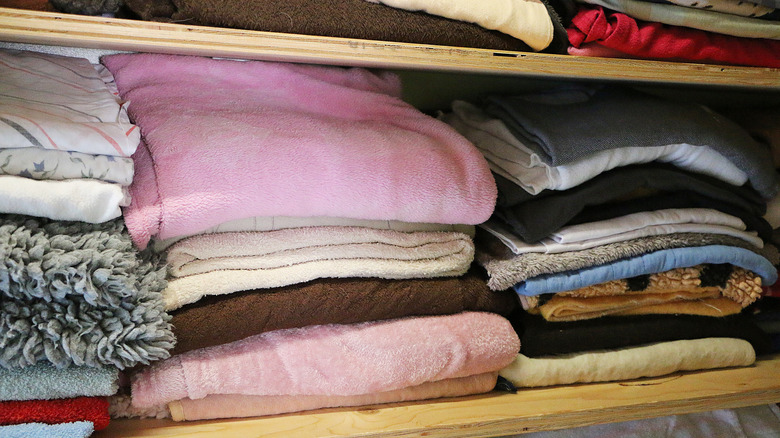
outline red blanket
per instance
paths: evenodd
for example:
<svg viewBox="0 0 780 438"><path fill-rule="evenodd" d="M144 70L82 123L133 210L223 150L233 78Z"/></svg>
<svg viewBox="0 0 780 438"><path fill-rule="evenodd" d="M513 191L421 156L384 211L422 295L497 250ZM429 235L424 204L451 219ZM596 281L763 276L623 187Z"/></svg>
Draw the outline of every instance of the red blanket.
<svg viewBox="0 0 780 438"><path fill-rule="evenodd" d="M780 40L741 38L689 28L665 25L660 23L638 21L627 15L593 6L581 6L568 29L570 44L578 49L582 44L594 42L637 58L666 59L715 62L726 64L780 68Z"/></svg>
<svg viewBox="0 0 780 438"><path fill-rule="evenodd" d="M5 401L0 402L0 425L10 425L36 422L40 423L53 424L81 421L89 421L93 423L96 431L107 427L110 419L108 411L109 403L105 397L76 397L78 398L47 400Z"/></svg>

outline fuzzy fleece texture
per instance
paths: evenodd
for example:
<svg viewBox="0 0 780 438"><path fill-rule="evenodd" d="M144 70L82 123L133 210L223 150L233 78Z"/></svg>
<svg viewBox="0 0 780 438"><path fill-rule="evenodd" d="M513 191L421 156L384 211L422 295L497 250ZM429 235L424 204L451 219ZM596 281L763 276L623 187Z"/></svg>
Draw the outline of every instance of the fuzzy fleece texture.
<svg viewBox="0 0 780 438"><path fill-rule="evenodd" d="M137 253L120 219L96 225L77 222L60 222L14 215L0 215L0 324L0 366L7 368L23 367L46 361L60 368L71 366L113 366L121 369L166 358L175 341L165 312L160 291L165 287L165 271L151 253Z"/></svg>
<svg viewBox="0 0 780 438"><path fill-rule="evenodd" d="M324 325L268 332L236 342L184 353L143 370L134 376L131 389L134 406L143 408L159 405L187 397L197 399L213 394L276 395L355 395L394 390L433 381L496 371L511 363L520 348L518 337L508 320L501 316L482 312L464 312L456 315L410 318L345 325Z"/></svg>
<svg viewBox="0 0 780 438"><path fill-rule="evenodd" d="M475 259L486 269L489 275L488 285L493 290L501 290L509 288L529 278L545 274L550 274L590 267L615 261L624 258L633 257L659 250L714 245L724 245L749 249L765 257L775 265L778 260L778 252L776 247L768 244L762 249L757 249L740 239L724 235L689 233L672 234L646 237L623 242L619 242L585 250L554 254L546 254L532 253L516 255L499 240L491 235L478 229Z"/></svg>
<svg viewBox="0 0 780 438"><path fill-rule="evenodd" d="M750 343L742 339L726 338L706 338L702 339L673 341L609 351L598 351L559 356L532 358L519 354L512 363L498 373L517 387L535 387L579 383L613 381L661 376L679 371L688 371L743 366L749 366L755 362L755 353Z"/></svg>
<svg viewBox="0 0 780 438"><path fill-rule="evenodd" d="M30 423L44 423L48 424L65 423L81 421L88 421L94 424L94 430L100 430L106 428L110 420L108 412L108 400L104 397L79 397L70 399L50 400L5 401L0 403L0 425L8 425Z"/></svg>
<svg viewBox="0 0 780 438"><path fill-rule="evenodd" d="M58 369L48 365L41 364L22 368L6 369L0 367L0 400L37 400L60 399L82 396L110 396L118 391L118 369L113 367L71 367Z"/></svg>
<svg viewBox="0 0 780 438"><path fill-rule="evenodd" d="M123 213L134 242L143 249L153 235L162 239L197 233L220 223L252 216L323 216L474 225L488 220L495 206L497 187L484 158L470 142L444 123L426 115L400 99L401 84L397 76L389 72L373 73L364 69L299 65L274 62L221 60L197 57L149 54L121 54L102 57L102 61L115 77L121 97L132 102L128 113L142 131L144 140L134 156L136 172L131 190L134 202Z"/></svg>
<svg viewBox="0 0 780 438"><path fill-rule="evenodd" d="M453 314L465 311L481 311L509 315L517 306L517 296L511 291L496 292L488 289L485 275L477 266L461 277L422 278L390 281L376 278L354 278L320 279L305 283L267 290L249 290L225 295L205 297L197 302L171 312L173 329L177 342L170 354L174 355L193 350L233 342L268 331L326 324L347 324L414 316L425 316ZM252 318L236 318L236 315L252 315Z"/></svg>
<svg viewBox="0 0 780 438"><path fill-rule="evenodd" d="M252 417L304 411L325 408L362 406L432 399L447 397L458 397L485 393L494 389L497 379L498 372L490 372L469 376L429 382L396 390L348 396L303 395L259 396L228 394L224 395L210 395L204 398L195 400L186 398L169 403L168 407L173 421L190 421L206 419Z"/></svg>
<svg viewBox="0 0 780 438"><path fill-rule="evenodd" d="M388 279L422 278L463 275L469 268L474 258L474 245L471 237L462 233L442 232L416 232L410 233L355 227L308 227L265 232L205 234L187 238L172 246L168 251L169 274L173 276L163 294L168 311L196 301L207 295L221 295L245 290L280 287L321 278L372 277Z"/></svg>
<svg viewBox="0 0 780 438"><path fill-rule="evenodd" d="M94 429L93 423L86 421L77 421L73 422L55 424L35 423L25 423L16 425L0 426L0 435L4 438L25 438L36 437L59 438L87 438L93 435Z"/></svg>

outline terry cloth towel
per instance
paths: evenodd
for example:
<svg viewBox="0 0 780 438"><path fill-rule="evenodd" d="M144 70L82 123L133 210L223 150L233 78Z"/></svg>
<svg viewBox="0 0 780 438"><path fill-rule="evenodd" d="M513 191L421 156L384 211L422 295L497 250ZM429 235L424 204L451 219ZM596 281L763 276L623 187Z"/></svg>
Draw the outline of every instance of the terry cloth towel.
<svg viewBox="0 0 780 438"><path fill-rule="evenodd" d="M0 400L43 400L71 398L81 396L110 396L118 391L118 369L111 367L77 367L57 368L44 364L19 368L7 369L0 367Z"/></svg>
<svg viewBox="0 0 780 438"><path fill-rule="evenodd" d="M718 152L707 146L697 146L682 144L615 148L594 153L566 164L550 166L534 150L527 146L510 131L502 120L489 115L482 109L463 101L453 101L451 113L439 115L439 119L451 125L474 144L484 155L492 171L506 178L534 196L544 190L565 190L576 186L610 169L623 166L654 161L670 163L680 168L714 177L735 185L743 185L748 179L747 174Z"/></svg>
<svg viewBox="0 0 780 438"><path fill-rule="evenodd" d="M521 340L521 353L528 357L553 356L595 350L611 350L653 343L686 339L715 338L737 338L746 340L751 344L757 355L767 354L771 346L767 336L746 313L722 317L711 317L691 315L667 315L661 314L649 315L613 316L570 322L548 322L541 317L519 310L510 315L510 319Z"/></svg>
<svg viewBox="0 0 780 438"><path fill-rule="evenodd" d="M8 425L30 423L40 423L53 424L86 421L93 423L95 430L101 430L108 426L110 419L108 413L108 400L104 397L79 397L70 399L52 400L4 401L0 403L0 425Z"/></svg>
<svg viewBox="0 0 780 438"><path fill-rule="evenodd" d="M707 263L713 264L728 263L754 272L765 285L773 284L777 279L777 270L769 259L748 249L722 245L708 245L706 246L666 249L575 270L536 276L514 286L514 290L519 294L528 296L567 291L614 280L629 278Z"/></svg>
<svg viewBox="0 0 780 438"><path fill-rule="evenodd" d="M568 54L583 56L620 57L630 56L635 58L703 62L775 68L780 67L780 41L756 38L743 38L679 26L671 26L656 22L643 22L622 13L606 10L599 6L582 5L567 31L571 45ZM610 49L613 53L604 53Z"/></svg>
<svg viewBox="0 0 780 438"><path fill-rule="evenodd" d="M468 0L365 0L373 3L377 3L401 9L412 11L421 11L434 15L477 24L485 28L499 31L521 40L537 51L542 50L549 46L553 39L553 24L545 4L538 0L493 0L483 1L477 4Z"/></svg>
<svg viewBox="0 0 780 438"><path fill-rule="evenodd" d="M777 249L772 245L767 245L761 250L746 244L743 240L723 235L687 233L652 236L600 246L584 250L553 254L528 253L516 255L499 240L488 234L478 230L477 237L477 250L474 258L485 268L489 275L488 286L493 290L503 290L523 281L546 274L553 274L587 268L667 249L720 245L751 249L760 253L774 263L778 256Z"/></svg>
<svg viewBox="0 0 780 438"><path fill-rule="evenodd" d="M61 181L41 181L18 176L0 175L0 213L9 213L40 217L65 221L80 221L96 224L118 218L122 213L119 207L131 204L125 188L119 185L91 179L76 179Z"/></svg>
<svg viewBox="0 0 780 438"><path fill-rule="evenodd" d="M694 340L683 340L660 343L611 351L602 351L579 353L564 356L529 358L519 353L513 363L500 371L500 376L508 380L517 387L534 387L580 383L613 381L660 376L680 371L704 370L728 367L742 367L752 365L755 361L755 353L749 342L740 339L726 338L706 338Z"/></svg>
<svg viewBox="0 0 780 438"><path fill-rule="evenodd" d="M668 25L686 27L714 33L746 38L762 38L776 40L780 40L780 24L774 21L739 16L669 4L661 4L638 0L577 0L582 2L601 6L617 12L621 12L638 20L662 23Z"/></svg>
<svg viewBox="0 0 780 438"><path fill-rule="evenodd" d="M530 47L521 41L507 34L486 29L478 25L417 12L410 12L361 0L289 0L270 2L259 0L241 1L229 0L125 0L126 5L146 20L185 22L189 24L236 28L275 32L373 40L519 51L531 51Z"/></svg>
<svg viewBox="0 0 780 438"><path fill-rule="evenodd" d="M296 228L333 226L354 227L360 227L387 230L410 233L419 231L438 232L446 231L463 233L473 238L475 233L474 225L455 224L416 223L384 220L367 220L333 217L281 217L252 217L226 222L207 229L198 234L224 233L229 232L268 231ZM154 251L161 252L177 242L189 236L182 236L164 240L154 239L152 243Z"/></svg>
<svg viewBox="0 0 780 438"><path fill-rule="evenodd" d="M482 311L507 315L517 307L517 296L510 291L495 292L488 289L484 272L475 266L462 277L396 280L369 278L320 279L302 284L267 290L251 290L220 296L209 296L173 312L171 322L177 342L170 354L175 355L197 349L236 341L268 331L325 324L348 324L412 316L445 315L468 311ZM253 316L237 319L236 314Z"/></svg>
<svg viewBox="0 0 780 438"><path fill-rule="evenodd" d="M256 61L248 62L150 54L103 56L102 61L113 72L122 97L133 101L130 114L143 130L145 143L134 157L137 170L132 188L133 204L123 213L135 243L143 249L152 235L164 239L195 233L224 222L254 216L322 216L474 225L489 219L495 205L496 187L486 162L475 147L446 124L424 114L401 100L398 76L388 72L376 74L363 69L312 66Z"/></svg>
<svg viewBox="0 0 780 438"><path fill-rule="evenodd" d="M462 233L430 232L404 233L386 230L352 227L309 227L266 232L209 234L190 237L172 246L168 252L169 273L173 276L163 294L168 311L196 301L206 295L218 295L251 289L272 288L310 281L317 278L362 277L376 277L390 279L421 278L462 275L469 269L474 257L474 245L471 237Z"/></svg>
<svg viewBox="0 0 780 438"><path fill-rule="evenodd" d="M497 371L511 362L520 347L517 335L504 317L485 312L465 312L455 315L405 318L393 320L344 325L323 325L269 332L232 343L184 353L139 372L134 377L132 384L133 405L140 407L154 406L187 397L197 399L212 394L276 395L357 395L394 390L427 382Z"/></svg>
<svg viewBox="0 0 780 438"><path fill-rule="evenodd" d="M0 149L0 174L18 176L41 180L95 179L124 186L131 185L134 170L132 159L107 155L93 155L76 152L51 150L38 148L17 148L15 149Z"/></svg>
<svg viewBox="0 0 780 438"><path fill-rule="evenodd" d="M146 408L136 408L131 405L131 395L119 393L113 396L109 397L109 412L112 419L127 418L150 418L163 419L172 418L167 405L163 405Z"/></svg>
<svg viewBox="0 0 780 438"><path fill-rule="evenodd" d="M0 215L0 311L0 366L8 368L24 367L47 361L60 368L71 366L113 366L121 369L167 357L174 340L160 292L165 286L165 270L150 253L137 253L120 219L97 225L75 222L60 222L13 215Z"/></svg>
<svg viewBox="0 0 780 438"><path fill-rule="evenodd" d="M85 59L32 52L0 49L0 75L3 79L0 90L0 148L24 148L29 147L67 151L75 151L90 154L128 157L133 154L140 141L140 132L129 121L119 99L112 94L98 71Z"/></svg>
<svg viewBox="0 0 780 438"><path fill-rule="evenodd" d="M748 186L735 187L713 178L687 172L660 164L646 164L638 166L630 166L614 169L576 187L565 191L553 191L516 205L496 208L496 215L513 227L513 231L526 242L535 242L549 235L566 224L588 206L596 206L624 198L641 190L652 190L666 192L681 190L692 191L724 204L731 204L759 216L764 214L767 202ZM517 186L515 190L523 190Z"/></svg>
<svg viewBox="0 0 780 438"><path fill-rule="evenodd" d="M304 411L324 408L362 406L472 395L490 392L496 386L497 372L490 372L471 376L441 380L390 391L347 396L305 395L256 396L246 395L210 395L204 398L194 400L186 398L169 403L168 407L173 421L188 421L208 419L254 417Z"/></svg>
<svg viewBox="0 0 780 438"><path fill-rule="evenodd" d="M77 421L75 422L63 423L50 425L42 423L28 423L6 426L0 426L0 436L7 438L25 438L36 437L59 438L88 438L93 434L94 426L92 422L84 421Z"/></svg>
<svg viewBox="0 0 780 438"><path fill-rule="evenodd" d="M710 147L747 174L753 187L767 199L773 197L780 187L772 165L770 152L736 123L702 105L675 101L654 96L627 88L614 86L604 87L570 87L525 94L526 95L488 97L486 111L504 121L510 131L544 160L554 166L575 162L595 153L625 147L648 147L681 144Z"/></svg>

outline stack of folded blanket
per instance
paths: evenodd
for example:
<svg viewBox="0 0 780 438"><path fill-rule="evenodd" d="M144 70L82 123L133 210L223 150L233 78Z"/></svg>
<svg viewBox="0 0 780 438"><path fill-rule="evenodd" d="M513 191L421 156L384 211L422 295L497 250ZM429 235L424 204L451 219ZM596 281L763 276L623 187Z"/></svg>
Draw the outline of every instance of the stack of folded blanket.
<svg viewBox="0 0 780 438"><path fill-rule="evenodd" d="M452 112L440 116L468 138L485 154L500 188L495 215L477 231L476 259L488 271L491 290L511 289L518 294L525 317L514 317L520 334L524 323L543 321L562 336L581 337L580 321L607 331L622 332L621 325L637 316L653 321L696 315L695 324L714 325L716 320L739 315L762 296L763 289L777 280L778 249L768 242L773 230L763 217L767 201L778 193L778 184L769 149L760 144L737 124L703 106L667 100L620 87L570 85L517 96L490 96L480 106L455 101ZM727 332L655 339L634 339L616 346L598 343L564 351L553 349L543 354L528 352L532 331L522 335L524 349L505 375L520 387L658 375L679 370L750 364L767 347L756 348L759 342L732 342L741 335ZM676 358L671 364L641 359L638 347L648 354ZM597 368L605 372L585 373L603 356L613 366ZM731 344L711 343L715 336L730 339ZM711 357L716 347L718 362L691 359ZM520 368L540 376L521 378ZM738 355L720 354L721 348L732 349ZM569 373L566 363L583 372Z"/></svg>
<svg viewBox="0 0 780 438"><path fill-rule="evenodd" d="M113 79L105 68L93 66L85 59L18 51L1 51L0 68L3 73L0 96L0 254L0 388L0 436L86 436L109 425L108 397L118 392L119 371L168 357L174 341L160 291L165 287L165 272L153 253L138 254L120 216L120 206L129 200L127 188L132 182L134 170L131 157L141 138L111 86Z"/></svg>
<svg viewBox="0 0 780 438"><path fill-rule="evenodd" d="M499 370L513 360L519 349L518 337L504 317L517 306L512 294L495 294L487 288L484 272L472 267L474 226L492 215L496 194L495 182L482 155L454 129L401 101L399 78L386 72L251 61L246 62L182 56L130 54L105 56L101 61L114 74L121 97L133 103L128 112L144 136L135 158L132 204L124 211L129 232L138 248L149 246L167 257L169 281L162 295L178 341L173 357L134 374L131 393L133 409L168 407L174 419L261 415L318 408L473 394L492 390Z"/></svg>
<svg viewBox="0 0 780 438"><path fill-rule="evenodd" d="M624 57L768 67L780 67L780 3L776 0L707 0L699 1L677 0L578 0L578 10L568 25L568 35L571 46L568 51L572 55L607 57Z"/></svg>

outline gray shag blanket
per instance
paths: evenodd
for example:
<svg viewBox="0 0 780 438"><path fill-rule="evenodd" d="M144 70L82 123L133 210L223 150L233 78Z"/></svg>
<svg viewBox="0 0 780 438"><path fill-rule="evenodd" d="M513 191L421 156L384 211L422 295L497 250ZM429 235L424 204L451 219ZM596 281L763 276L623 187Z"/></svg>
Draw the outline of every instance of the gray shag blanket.
<svg viewBox="0 0 780 438"><path fill-rule="evenodd" d="M531 253L516 255L495 237L478 228L475 242L476 246L475 260L486 269L489 276L488 285L491 290L504 290L530 278L545 274L557 273L604 264L623 258L632 257L659 250L686 247L694 247L710 245L726 245L749 249L765 257L774 264L780 263L780 255L775 245L767 244L761 249L757 249L739 238L723 235L696 233L677 233L646 237L604 245L584 250L553 254Z"/></svg>
<svg viewBox="0 0 780 438"><path fill-rule="evenodd" d="M164 264L150 252L139 253L133 246L122 219L99 224L54 221L17 215L0 215L0 367L13 368L48 362L59 368L70 366L115 366L122 369L167 358L175 340L170 324L170 316L164 312L161 291L166 285Z"/></svg>

